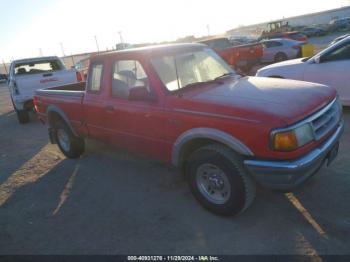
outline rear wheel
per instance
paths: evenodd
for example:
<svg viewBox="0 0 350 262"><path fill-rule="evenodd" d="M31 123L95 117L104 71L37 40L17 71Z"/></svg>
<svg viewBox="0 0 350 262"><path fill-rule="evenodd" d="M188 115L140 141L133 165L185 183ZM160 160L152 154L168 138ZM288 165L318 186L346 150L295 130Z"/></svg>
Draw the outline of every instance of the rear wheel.
<svg viewBox="0 0 350 262"><path fill-rule="evenodd" d="M63 121L60 121L55 124L56 134L56 140L59 147L62 152L66 157L71 158L77 158L81 156L85 150L85 143L83 138L78 137L74 135L70 129Z"/></svg>
<svg viewBox="0 0 350 262"><path fill-rule="evenodd" d="M281 62L287 60L288 58L286 54L284 53L277 53L274 58L274 60L277 64L277 62Z"/></svg>
<svg viewBox="0 0 350 262"><path fill-rule="evenodd" d="M216 144L212 144L201 148L194 152L187 161L186 172L191 190L195 197L204 207L213 212L220 215L234 215L244 211L252 202L255 196L255 184L251 177L244 170L240 156L224 146Z"/></svg>

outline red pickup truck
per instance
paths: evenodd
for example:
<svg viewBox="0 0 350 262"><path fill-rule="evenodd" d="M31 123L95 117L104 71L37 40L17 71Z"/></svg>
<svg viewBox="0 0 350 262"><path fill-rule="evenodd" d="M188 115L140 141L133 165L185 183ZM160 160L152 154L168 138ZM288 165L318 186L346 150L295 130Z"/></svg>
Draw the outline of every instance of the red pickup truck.
<svg viewBox="0 0 350 262"><path fill-rule="evenodd" d="M263 55L263 47L261 43L255 43L245 44L233 46L228 38L215 38L198 42L204 44L205 44L216 51L225 61L227 63L233 67L237 70L239 70L243 73L248 73L254 66L259 64Z"/></svg>
<svg viewBox="0 0 350 262"><path fill-rule="evenodd" d="M57 144L68 158L78 158L84 151L84 138L95 138L159 160L170 162L184 172L194 195L204 207L218 214L231 215L242 211L250 205L255 195L255 182L273 189L291 190L313 175L325 162L329 164L336 156L340 137L343 130L342 110L335 89L323 85L291 80L239 76L212 50L202 44L180 44L125 50L99 55L91 59L86 86L81 83L38 90L34 99L35 108L41 121L48 125L50 141Z"/></svg>

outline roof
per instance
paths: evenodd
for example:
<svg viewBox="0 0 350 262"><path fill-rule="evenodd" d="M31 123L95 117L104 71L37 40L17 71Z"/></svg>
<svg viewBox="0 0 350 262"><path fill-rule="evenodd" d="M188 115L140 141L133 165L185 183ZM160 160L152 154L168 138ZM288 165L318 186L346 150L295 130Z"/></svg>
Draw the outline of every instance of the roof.
<svg viewBox="0 0 350 262"><path fill-rule="evenodd" d="M259 41L262 42L276 41L280 41L293 42L301 42L293 39L285 38L272 38L270 39L266 39Z"/></svg>
<svg viewBox="0 0 350 262"><path fill-rule="evenodd" d="M228 41L230 40L226 37L213 37L215 38L210 38L203 40L198 41L197 43L206 43L218 41L222 41L224 40Z"/></svg>
<svg viewBox="0 0 350 262"><path fill-rule="evenodd" d="M55 59L60 59L56 56L48 56L44 57L40 57L30 58L15 60L12 63L20 64L18 63L26 63L38 61L43 61Z"/></svg>
<svg viewBox="0 0 350 262"><path fill-rule="evenodd" d="M198 43L183 43L179 44L175 44L157 45L141 47L137 48L133 48L115 51L110 52L98 55L91 59L107 57L111 55L122 54L144 54L161 53L169 51L174 51L184 49L194 49L202 47L207 47L206 45Z"/></svg>

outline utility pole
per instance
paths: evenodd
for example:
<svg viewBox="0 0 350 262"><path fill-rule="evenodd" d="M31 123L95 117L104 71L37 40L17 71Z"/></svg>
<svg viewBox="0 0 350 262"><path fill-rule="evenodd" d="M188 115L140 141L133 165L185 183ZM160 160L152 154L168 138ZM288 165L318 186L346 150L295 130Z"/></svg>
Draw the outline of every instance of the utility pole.
<svg viewBox="0 0 350 262"><path fill-rule="evenodd" d="M122 31L119 31L118 33L120 37L120 43L122 44L122 48L124 48L124 43L122 35Z"/></svg>
<svg viewBox="0 0 350 262"><path fill-rule="evenodd" d="M206 27L207 27L207 31L209 37L210 35L210 27L208 23Z"/></svg>
<svg viewBox="0 0 350 262"><path fill-rule="evenodd" d="M75 63L73 54L71 54L71 59L74 67Z"/></svg>
<svg viewBox="0 0 350 262"><path fill-rule="evenodd" d="M96 34L95 36L94 36L97 48L99 54L99 51L100 53L98 42Z"/></svg>
<svg viewBox="0 0 350 262"><path fill-rule="evenodd" d="M61 41L60 45L63 56L64 57L65 57L64 46L63 48L63 44Z"/></svg>

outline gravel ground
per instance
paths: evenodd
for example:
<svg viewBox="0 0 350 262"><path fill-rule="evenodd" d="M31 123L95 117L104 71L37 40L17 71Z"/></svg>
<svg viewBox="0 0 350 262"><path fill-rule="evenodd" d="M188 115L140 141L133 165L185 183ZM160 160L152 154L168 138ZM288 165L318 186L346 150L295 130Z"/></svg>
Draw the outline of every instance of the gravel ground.
<svg viewBox="0 0 350 262"><path fill-rule="evenodd" d="M338 254L350 254L350 207L349 203L350 193L350 110L345 110L346 127L338 157L331 167L322 169L314 178L293 193L285 194L258 188L257 197L251 208L237 217L225 218L211 214L199 206L192 196L185 182L178 172L161 163L136 156L93 141L88 141L87 153L80 160L70 160L65 158L54 145L49 145L46 128L33 118L32 122L26 125L19 125L10 103L8 92L6 86L0 86L0 254L219 254L307 254L311 255Z"/></svg>

